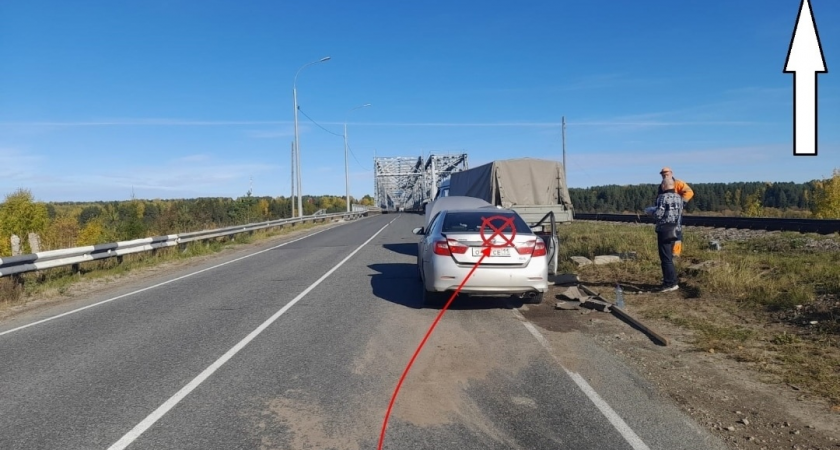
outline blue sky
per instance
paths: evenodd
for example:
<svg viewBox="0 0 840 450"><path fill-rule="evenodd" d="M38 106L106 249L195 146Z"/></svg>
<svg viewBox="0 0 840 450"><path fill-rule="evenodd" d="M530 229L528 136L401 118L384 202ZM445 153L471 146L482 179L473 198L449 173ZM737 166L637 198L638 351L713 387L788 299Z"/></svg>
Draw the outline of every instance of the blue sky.
<svg viewBox="0 0 840 450"><path fill-rule="evenodd" d="M569 186L656 183L663 164L690 183L750 181L804 181L828 177L840 164L840 76L832 71L840 61L840 4L835 0L811 0L829 72L819 76L819 156L793 157L793 76L782 72L800 0L664 1L421 1L181 1L177 0L87 1L4 0L0 5L0 196L25 187L43 201L124 200L134 194L139 198L184 198L245 195L252 180L254 195L289 196L293 110L292 87L295 72L306 63L329 55L332 60L305 68L297 80L299 109L330 133L299 115L303 193L344 195L343 125L347 119L350 148L351 195L373 194L373 156L409 156L467 152L470 166L515 157L562 159L560 120L565 115ZM350 109L366 103L373 105L347 115Z"/></svg>

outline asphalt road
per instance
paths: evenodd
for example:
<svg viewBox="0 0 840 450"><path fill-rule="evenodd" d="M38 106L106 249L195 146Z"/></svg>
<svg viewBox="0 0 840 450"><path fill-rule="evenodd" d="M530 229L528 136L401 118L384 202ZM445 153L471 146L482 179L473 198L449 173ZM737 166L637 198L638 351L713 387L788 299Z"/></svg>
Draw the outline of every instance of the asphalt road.
<svg viewBox="0 0 840 450"><path fill-rule="evenodd" d="M0 323L0 449L376 449L387 406L399 377L439 310L422 307L415 265L416 237L409 231L423 221L419 215L402 214L373 217L333 227L282 245L275 241L256 249L124 285ZM543 331L523 319L516 300L467 298L454 301L419 356L401 389L387 427L385 449L725 449L639 377L579 334Z"/></svg>

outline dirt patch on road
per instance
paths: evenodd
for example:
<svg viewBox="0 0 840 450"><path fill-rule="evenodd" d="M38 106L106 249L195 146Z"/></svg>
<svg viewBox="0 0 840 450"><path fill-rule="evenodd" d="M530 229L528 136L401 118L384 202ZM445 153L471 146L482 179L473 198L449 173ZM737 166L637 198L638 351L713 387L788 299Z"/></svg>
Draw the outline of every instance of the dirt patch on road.
<svg viewBox="0 0 840 450"><path fill-rule="evenodd" d="M808 449L840 449L840 405L835 405L794 384L785 383L771 371L758 369L758 363L751 359L739 358L735 355L760 351L741 346L740 353L698 349L699 333L651 313L657 308L698 307L678 294L628 294L626 310L670 340L670 346L658 346L643 334L612 315L586 309L574 310L555 310L556 297L564 288L554 287L542 305L530 305L522 314L540 327L555 332L579 330L620 358L672 399L692 418L718 436L733 449ZM776 330L768 330L768 335L774 335Z"/></svg>
<svg viewBox="0 0 840 450"><path fill-rule="evenodd" d="M340 427L340 423L332 419L333 415L319 407L317 402L310 398L302 391L289 390L284 397L276 398L268 402L260 420L256 422L254 431L259 437L261 450L332 449L360 450L360 439L368 430L362 432L355 426ZM275 428L279 425L284 428L282 431Z"/></svg>
<svg viewBox="0 0 840 450"><path fill-rule="evenodd" d="M513 377L529 366L539 352L535 349L516 347L491 327L475 325L482 320L475 317L475 311L447 311L445 320L440 322L417 358L403 384L393 411L393 418L421 427L441 426L456 422L471 423L482 432L493 436L491 420L481 423L477 408L465 393L469 384L486 380L491 373ZM387 380L389 393L412 355L404 353L406 348L414 349L421 341L427 330L406 330L401 328L403 322L397 317L398 311L380 319L373 337L366 345L364 353L355 359L354 374L365 376L377 375ZM393 336L388 340L382 340L380 336ZM429 325L435 319L430 314Z"/></svg>

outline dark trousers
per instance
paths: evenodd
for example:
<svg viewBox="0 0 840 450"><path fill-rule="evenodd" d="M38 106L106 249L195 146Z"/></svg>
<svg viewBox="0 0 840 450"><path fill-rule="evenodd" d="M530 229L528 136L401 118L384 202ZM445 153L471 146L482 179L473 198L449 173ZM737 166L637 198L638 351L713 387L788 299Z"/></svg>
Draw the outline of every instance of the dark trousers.
<svg viewBox="0 0 840 450"><path fill-rule="evenodd" d="M658 248L663 277L663 286L673 286L678 284L676 270L673 261L673 242L667 242L663 241L661 233L657 233Z"/></svg>

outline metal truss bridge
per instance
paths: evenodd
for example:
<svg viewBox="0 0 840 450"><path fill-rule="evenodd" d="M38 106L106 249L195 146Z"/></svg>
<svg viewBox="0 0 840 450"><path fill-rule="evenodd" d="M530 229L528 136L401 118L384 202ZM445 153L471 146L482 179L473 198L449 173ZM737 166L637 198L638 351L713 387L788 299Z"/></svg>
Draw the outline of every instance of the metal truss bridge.
<svg viewBox="0 0 840 450"><path fill-rule="evenodd" d="M383 210L412 210L420 208L425 200L434 198L442 182L450 177L451 173L468 169L467 153L455 155L430 155L424 162L423 157L374 157L374 179L375 205Z"/></svg>

